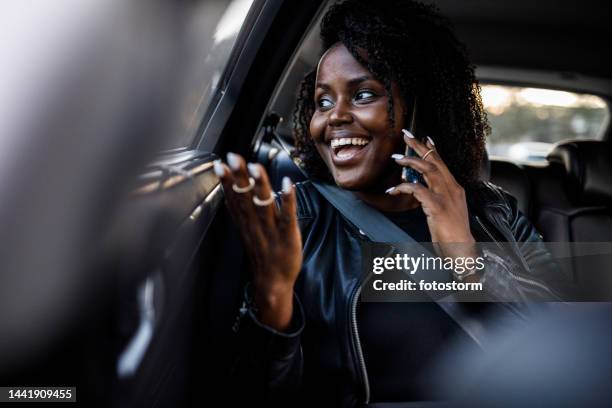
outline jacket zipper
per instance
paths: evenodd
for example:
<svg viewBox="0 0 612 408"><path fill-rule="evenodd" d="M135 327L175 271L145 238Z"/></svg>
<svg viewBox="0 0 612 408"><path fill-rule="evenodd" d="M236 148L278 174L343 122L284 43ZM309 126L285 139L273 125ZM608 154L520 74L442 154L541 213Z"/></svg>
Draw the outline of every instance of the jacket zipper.
<svg viewBox="0 0 612 408"><path fill-rule="evenodd" d="M509 274L516 280L537 287L546 291L554 296L555 294L551 290L541 283L536 281L514 273L508 269ZM503 250L500 243L496 240L486 227L480 219L476 214L475 218L478 223L493 242L495 242L499 249Z"/></svg>
<svg viewBox="0 0 612 408"><path fill-rule="evenodd" d="M499 243L493 236L482 222L479 217L479 216L476 215L475 218L478 223L485 232L493 242L497 245L499 249L503 249Z"/></svg>
<svg viewBox="0 0 612 408"><path fill-rule="evenodd" d="M356 349L360 367L363 378L365 391L365 403L368 404L370 397L370 388L366 365L360 340L357 322L357 304L361 291L361 282L358 282L355 292L354 292L351 304L351 317L352 329L354 340L354 345Z"/></svg>

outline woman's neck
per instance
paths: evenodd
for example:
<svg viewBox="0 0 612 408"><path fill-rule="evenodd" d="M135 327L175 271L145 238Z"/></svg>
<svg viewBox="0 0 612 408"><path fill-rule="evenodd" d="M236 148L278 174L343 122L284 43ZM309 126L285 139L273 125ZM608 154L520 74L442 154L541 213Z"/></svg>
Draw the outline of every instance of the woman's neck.
<svg viewBox="0 0 612 408"><path fill-rule="evenodd" d="M359 191L355 191L354 194L360 199L369 205L381 211L390 212L402 211L417 208L420 206L420 202L411 194L403 194L395 196L391 196L387 194L377 192L375 193Z"/></svg>
<svg viewBox="0 0 612 408"><path fill-rule="evenodd" d="M395 168L392 169L379 177L377 185L357 191L358 190L352 190L356 196L367 204L381 211L388 212L398 212L417 208L422 204L411 194L401 194L392 196L385 193L386 189L392 186L396 186L403 182L401 178L401 172Z"/></svg>

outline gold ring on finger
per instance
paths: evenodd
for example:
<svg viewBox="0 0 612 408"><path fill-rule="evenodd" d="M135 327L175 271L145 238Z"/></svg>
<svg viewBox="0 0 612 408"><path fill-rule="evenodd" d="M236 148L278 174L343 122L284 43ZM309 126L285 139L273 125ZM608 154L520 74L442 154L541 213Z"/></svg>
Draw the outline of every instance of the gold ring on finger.
<svg viewBox="0 0 612 408"><path fill-rule="evenodd" d="M254 188L255 184L255 180L254 179L250 177L249 179L249 183L247 186L241 187L235 184L236 183L232 184L232 188L234 192L239 193L246 193L250 191Z"/></svg>
<svg viewBox="0 0 612 408"><path fill-rule="evenodd" d="M275 201L275 195L271 193L269 197L266 199L261 199L255 195L252 197L253 202L256 206L263 207L267 206L271 204Z"/></svg>
<svg viewBox="0 0 612 408"><path fill-rule="evenodd" d="M422 156L422 160L425 160L431 153L435 151L435 149L431 148L433 149L430 149Z"/></svg>

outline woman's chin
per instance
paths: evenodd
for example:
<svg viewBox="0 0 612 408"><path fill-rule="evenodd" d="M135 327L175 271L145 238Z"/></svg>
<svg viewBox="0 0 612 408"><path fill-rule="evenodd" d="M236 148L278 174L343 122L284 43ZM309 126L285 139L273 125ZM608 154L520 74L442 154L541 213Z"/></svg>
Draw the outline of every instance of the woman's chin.
<svg viewBox="0 0 612 408"><path fill-rule="evenodd" d="M338 187L349 190L353 190L357 189L358 191L360 185L359 180L351 175L343 174L343 172L334 172L333 175L335 183Z"/></svg>
<svg viewBox="0 0 612 408"><path fill-rule="evenodd" d="M348 176L341 174L335 174L334 178L336 185L343 189L353 191L363 191L370 190L374 187L375 181L373 180L369 180L365 177L361 177L353 175Z"/></svg>
<svg viewBox="0 0 612 408"><path fill-rule="evenodd" d="M361 189L359 185L351 182L343 182L336 180L336 185L341 188L346 190L355 191L360 191Z"/></svg>
<svg viewBox="0 0 612 408"><path fill-rule="evenodd" d="M391 186L399 185L402 181L399 172L390 175L386 174L374 175L368 172L369 173L358 176L354 175L349 176L342 174L334 173L334 180L337 186L343 189L358 192L374 194L385 194L385 191Z"/></svg>

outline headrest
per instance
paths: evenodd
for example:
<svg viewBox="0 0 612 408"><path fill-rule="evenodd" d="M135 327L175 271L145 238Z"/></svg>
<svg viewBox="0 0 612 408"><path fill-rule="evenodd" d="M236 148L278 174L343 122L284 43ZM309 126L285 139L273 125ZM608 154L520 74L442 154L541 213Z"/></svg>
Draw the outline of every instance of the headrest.
<svg viewBox="0 0 612 408"><path fill-rule="evenodd" d="M490 160L491 176L490 181L507 191L516 198L518 207L525 215L529 215L531 207L531 185L526 171L518 165L508 160L499 159Z"/></svg>
<svg viewBox="0 0 612 408"><path fill-rule="evenodd" d="M577 200L581 205L612 205L612 143L603 141L583 140L579 141L564 141L556 145L547 158L549 162L562 164L566 170L569 191L573 199Z"/></svg>

